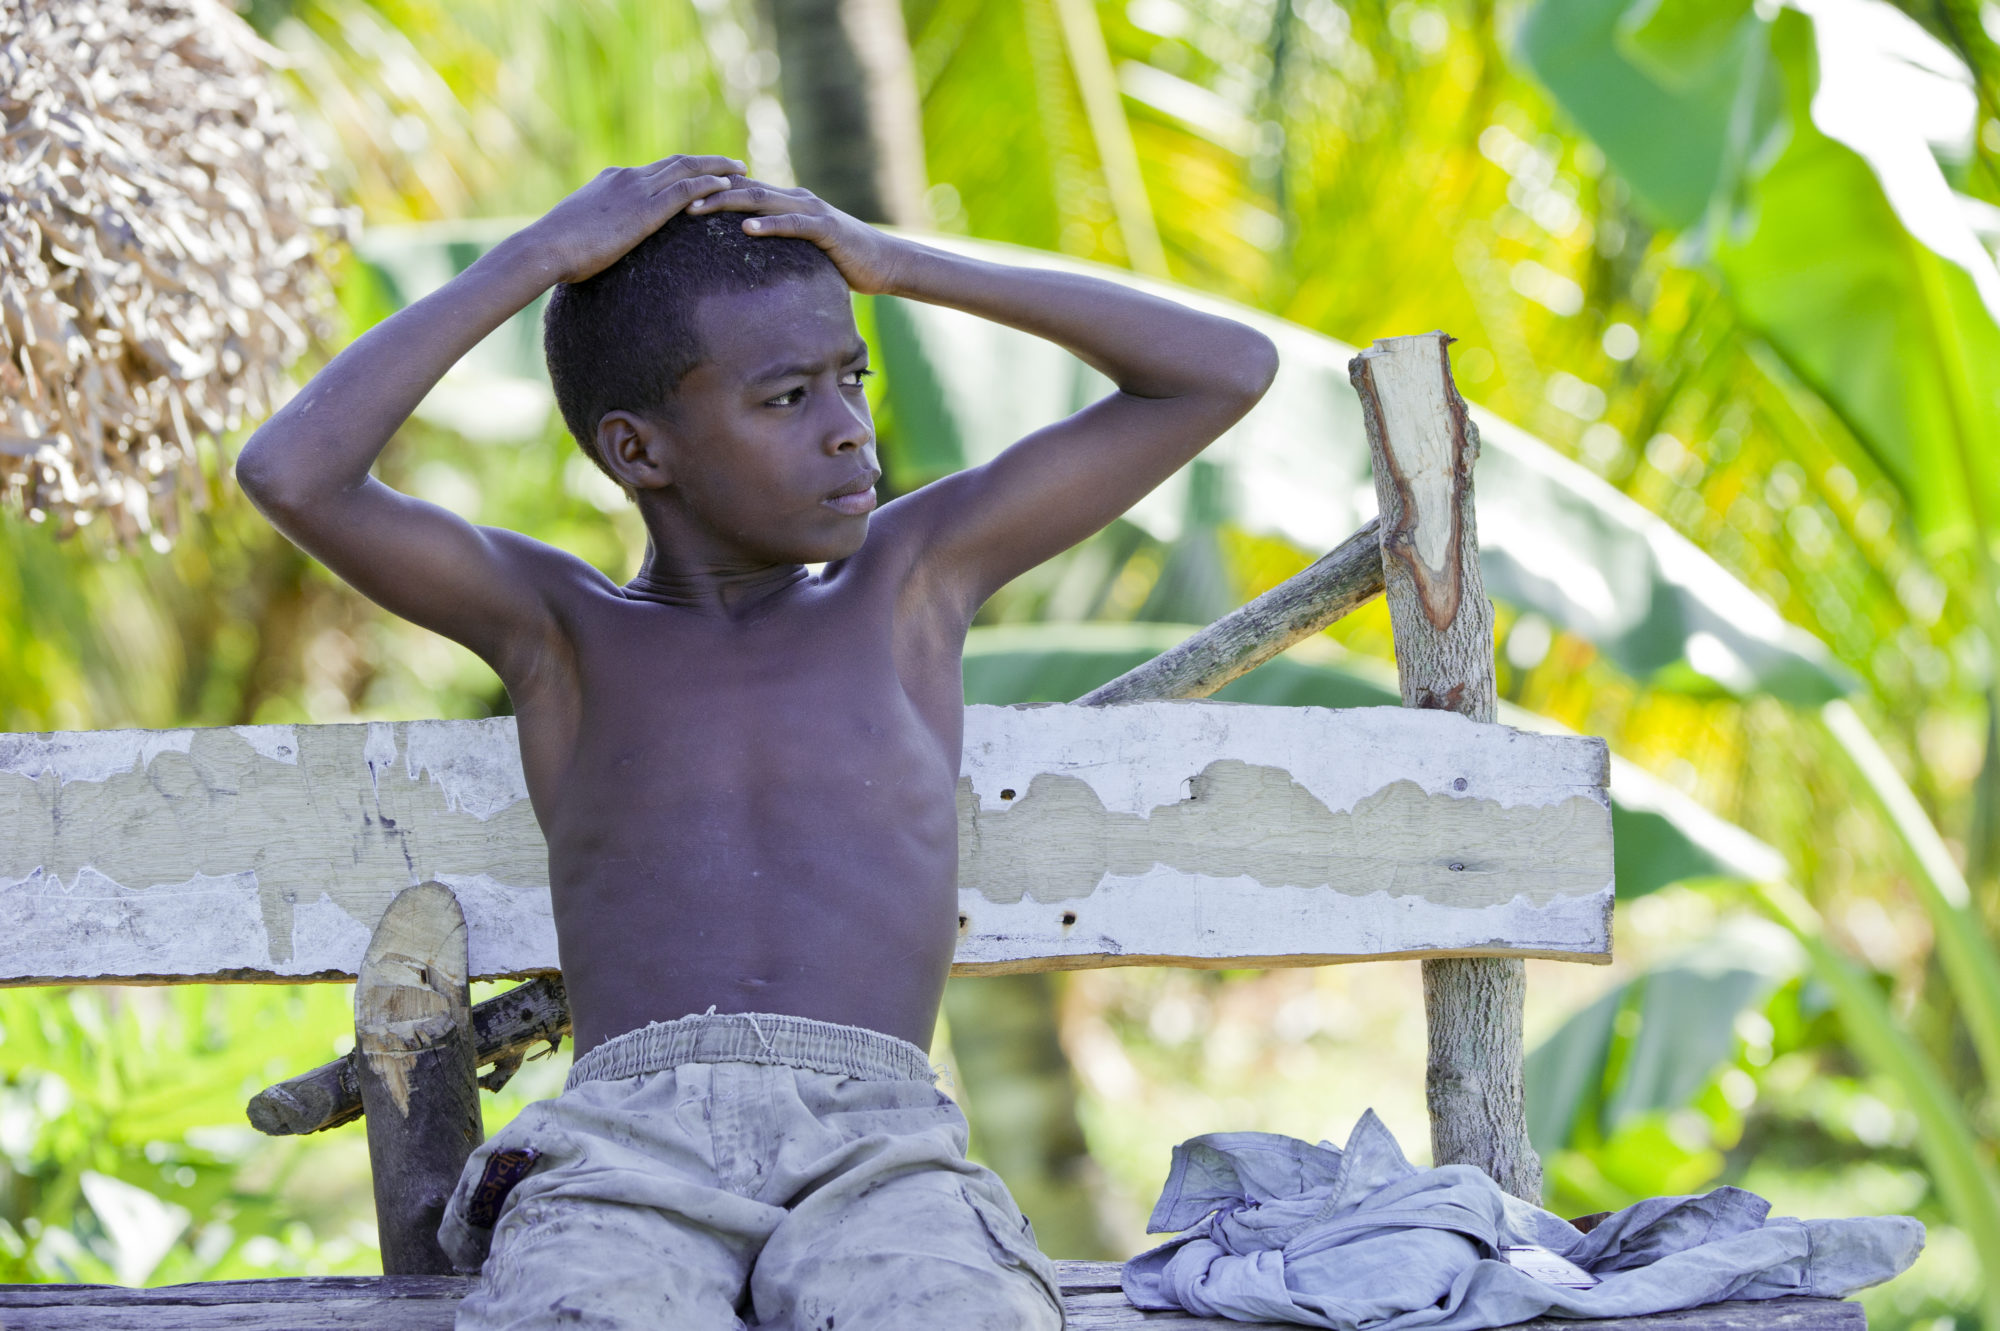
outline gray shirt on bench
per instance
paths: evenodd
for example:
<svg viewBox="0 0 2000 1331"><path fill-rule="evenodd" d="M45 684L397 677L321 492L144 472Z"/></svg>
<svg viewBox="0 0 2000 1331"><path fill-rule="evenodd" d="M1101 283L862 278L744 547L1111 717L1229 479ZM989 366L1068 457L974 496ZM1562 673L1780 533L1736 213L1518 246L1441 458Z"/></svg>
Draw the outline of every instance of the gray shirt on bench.
<svg viewBox="0 0 2000 1331"><path fill-rule="evenodd" d="M1764 1299L1793 1295L1842 1297L1907 1270L1923 1247L1924 1226L1908 1216L1823 1220L1770 1219L1767 1201L1727 1186L1702 1196L1651 1199L1614 1214L1585 1233L1561 1218L1508 1195L1480 1170L1463 1164L1422 1170L1408 1164L1390 1132L1370 1110L1356 1126L1345 1151L1273 1134L1246 1132L1200 1136L1176 1148L1170 1176L1149 1224L1151 1232L1188 1231L1126 1264L1122 1287L1134 1306L1248 1320L1286 1321L1346 1331L1482 1331L1546 1315L1591 1318L1642 1316L1731 1299Z"/></svg>

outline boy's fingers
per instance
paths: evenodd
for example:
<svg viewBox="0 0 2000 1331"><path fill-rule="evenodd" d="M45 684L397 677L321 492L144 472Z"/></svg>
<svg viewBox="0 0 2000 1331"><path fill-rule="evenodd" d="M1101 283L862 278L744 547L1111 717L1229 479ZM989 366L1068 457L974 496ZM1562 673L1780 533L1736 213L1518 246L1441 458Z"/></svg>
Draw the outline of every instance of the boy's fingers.
<svg viewBox="0 0 2000 1331"><path fill-rule="evenodd" d="M789 209L796 206L796 201L781 194L774 188L759 184L733 184L729 187L703 198L701 211L726 210L751 211L764 211L775 206Z"/></svg>
<svg viewBox="0 0 2000 1331"><path fill-rule="evenodd" d="M803 206L817 201L803 191L785 189L754 183L743 184L733 180L730 188L710 194L698 201L692 211L703 213L728 210L749 212L795 214Z"/></svg>
<svg viewBox="0 0 2000 1331"><path fill-rule="evenodd" d="M739 172L731 175L731 184L735 186L761 188L775 195L793 198L804 198L813 197L805 189L798 187L786 187L774 185Z"/></svg>
<svg viewBox="0 0 2000 1331"><path fill-rule="evenodd" d="M740 175L746 170L745 164L736 159L723 156L711 155L696 156L684 154L677 154L654 163L644 170L646 174L675 174L688 176L707 175L725 176Z"/></svg>
<svg viewBox="0 0 2000 1331"><path fill-rule="evenodd" d="M657 191L658 195L672 206L683 207L704 197L712 197L716 191L724 189L727 184L726 178L718 175L696 175L673 180Z"/></svg>
<svg viewBox="0 0 2000 1331"><path fill-rule="evenodd" d="M743 223L743 230L754 235L793 237L817 241L828 237L832 230L832 220L824 215L802 214L782 214L774 216L759 216L748 218Z"/></svg>

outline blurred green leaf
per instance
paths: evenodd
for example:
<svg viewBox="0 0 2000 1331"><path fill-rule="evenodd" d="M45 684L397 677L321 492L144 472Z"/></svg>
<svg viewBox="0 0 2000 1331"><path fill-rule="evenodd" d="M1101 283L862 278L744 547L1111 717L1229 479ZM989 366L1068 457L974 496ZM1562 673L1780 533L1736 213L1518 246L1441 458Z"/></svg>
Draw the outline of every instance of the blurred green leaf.
<svg viewBox="0 0 2000 1331"><path fill-rule="evenodd" d="M1716 259L1745 322L1762 331L1797 374L1842 415L1885 472L1901 486L1920 524L1931 532L1991 539L2000 520L2000 457L1990 445L2000 434L2000 281L1910 115L1896 105L1916 68L1895 50L1867 52L1871 44L1902 39L1937 44L1887 5L1851 2L1782 13L1770 33L1772 60L1783 78L1789 135L1783 151L1752 184L1743 224L1718 243Z"/></svg>
<svg viewBox="0 0 2000 1331"><path fill-rule="evenodd" d="M1647 0L1540 0L1520 33L1527 63L1664 223L1685 231L1713 208L1727 221L1709 228L1705 242L1739 314L1849 426L1883 471L1895 479L1926 530L1990 539L2000 518L2000 458L1989 445L2000 427L2000 279L1925 140L1939 131L1932 107L1972 102L1956 57L1882 0L1812 0L1766 21L1725 0L1670 5Z"/></svg>
<svg viewBox="0 0 2000 1331"><path fill-rule="evenodd" d="M1516 38L1523 61L1603 150L1656 221L1675 228L1690 228L1702 218L1718 190L1729 184L1732 150L1737 156L1750 131L1743 117L1755 113L1761 66L1757 30L1763 25L1742 6L1708 0L1686 5L1665 0L1541 0L1525 19ZM1746 81L1751 105L1744 106Z"/></svg>
<svg viewBox="0 0 2000 1331"><path fill-rule="evenodd" d="M965 467L964 442L946 402L944 381L926 355L909 316L907 303L887 297L870 301L875 327L874 350L877 360L897 365L897 372L887 379L885 394L897 425L899 446L883 458L893 488L903 493Z"/></svg>
<svg viewBox="0 0 2000 1331"><path fill-rule="evenodd" d="M1933 1059L1892 1014L1886 998L1866 973L1827 941L1823 921L1805 898L1786 884L1760 884L1757 894L1771 915L1793 932L1809 954L1816 974L1831 989L1849 1043L1871 1069L1897 1086L1918 1119L1918 1146L1930 1167L1931 1175L1957 1223L1974 1245L1984 1272L2000 1271L2000 1180L1961 1103ZM1990 1324L2000 1325L2000 1280L1983 1281L1981 1312Z"/></svg>
<svg viewBox="0 0 2000 1331"><path fill-rule="evenodd" d="M1862 784L1883 810L1915 872L1917 896L1935 931L1937 957L1957 998L1989 1089L2000 1076L2000 955L1973 904L1970 890L1951 851L1889 757L1853 708L1841 700L1822 709L1821 718Z"/></svg>
<svg viewBox="0 0 2000 1331"><path fill-rule="evenodd" d="M1591 1141L1610 1139L1628 1124L1650 1115L1683 1108L1736 1052L1738 1016L1800 970L1798 949L1779 945L1769 934L1745 927L1761 921L1738 922L1692 955L1652 969L1615 988L1575 1014L1530 1054L1525 1067L1530 1135L1538 1150L1547 1154L1576 1144L1582 1122Z"/></svg>
<svg viewBox="0 0 2000 1331"><path fill-rule="evenodd" d="M1545 1159L1572 1142L1578 1119L1588 1105L1601 1100L1603 1080L1620 1013L1629 996L1629 987L1619 985L1571 1015L1554 1033L1530 1052L1524 1065L1525 1107L1530 1141Z"/></svg>
<svg viewBox="0 0 2000 1331"><path fill-rule="evenodd" d="M1618 16L1617 33L1622 52L1663 84L1678 91L1700 87L1716 63L1728 59L1731 47L1748 39L1745 22L1752 17L1752 0L1640 0Z"/></svg>
<svg viewBox="0 0 2000 1331"><path fill-rule="evenodd" d="M28 989L0 993L0 1279L159 1283L268 1274L365 1270L375 1259L344 1231L367 1215L365 1156L341 1155L334 1139L267 1139L243 1121L243 1101L256 1089L334 1053L332 1035L352 1025L346 988L242 985L139 989ZM292 1169L309 1149L321 1163L303 1192L314 1199L308 1225L290 1188ZM289 1060L258 1036L275 1029L290 1031Z"/></svg>

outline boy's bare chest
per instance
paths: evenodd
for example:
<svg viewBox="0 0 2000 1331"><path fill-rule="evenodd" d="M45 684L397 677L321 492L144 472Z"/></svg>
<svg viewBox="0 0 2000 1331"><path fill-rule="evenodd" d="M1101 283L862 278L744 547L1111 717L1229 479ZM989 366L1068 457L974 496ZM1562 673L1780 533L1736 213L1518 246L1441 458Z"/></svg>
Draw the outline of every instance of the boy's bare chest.
<svg viewBox="0 0 2000 1331"><path fill-rule="evenodd" d="M574 693L569 716L541 718L522 708L522 741L531 784L544 786L536 804L563 825L580 826L643 809L705 823L726 807L768 818L776 805L817 806L831 816L868 819L872 809L906 815L932 803L949 803L957 772L963 712L957 643L900 640L892 608L861 597L818 596L744 622L717 621L649 603L604 606L577 626L574 642Z"/></svg>

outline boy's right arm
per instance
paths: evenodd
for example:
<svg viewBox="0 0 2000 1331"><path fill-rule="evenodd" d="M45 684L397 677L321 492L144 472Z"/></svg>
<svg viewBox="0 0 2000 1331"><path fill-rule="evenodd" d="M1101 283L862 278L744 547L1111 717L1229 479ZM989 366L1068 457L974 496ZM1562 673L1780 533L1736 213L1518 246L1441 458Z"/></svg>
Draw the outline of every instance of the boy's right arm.
<svg viewBox="0 0 2000 1331"><path fill-rule="evenodd" d="M244 491L282 533L385 609L468 645L512 681L512 654L547 641L556 621L543 587L520 561L530 544L471 524L449 511L392 490L368 473L393 434L450 367L475 344L557 282L578 282L609 266L691 201L728 186L727 175L745 168L729 158L675 156L647 167L607 169L539 220L486 253L449 284L384 321L345 349L247 441L235 470Z"/></svg>

